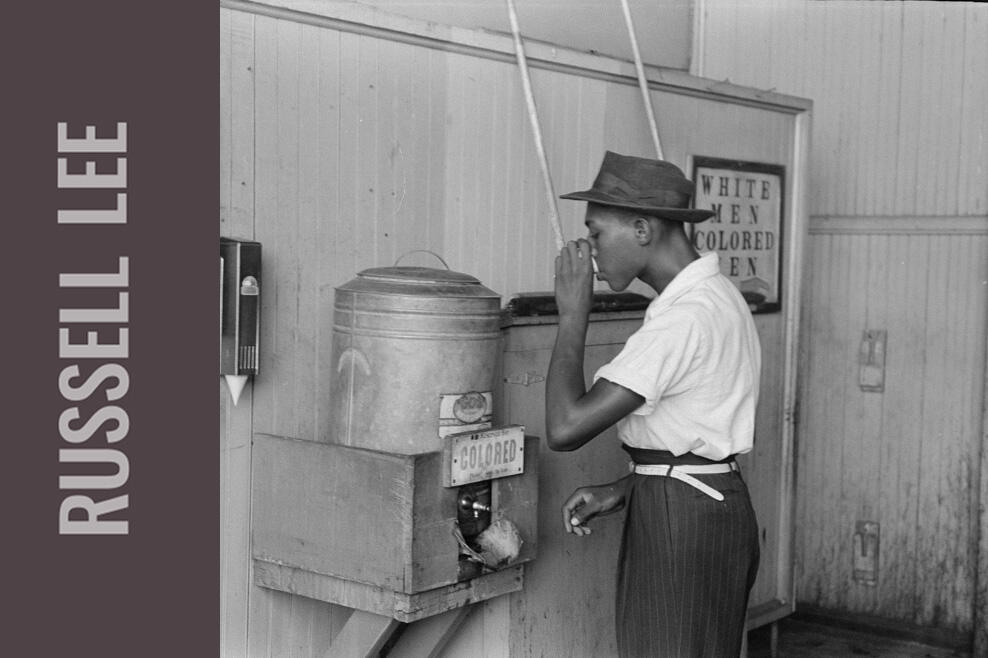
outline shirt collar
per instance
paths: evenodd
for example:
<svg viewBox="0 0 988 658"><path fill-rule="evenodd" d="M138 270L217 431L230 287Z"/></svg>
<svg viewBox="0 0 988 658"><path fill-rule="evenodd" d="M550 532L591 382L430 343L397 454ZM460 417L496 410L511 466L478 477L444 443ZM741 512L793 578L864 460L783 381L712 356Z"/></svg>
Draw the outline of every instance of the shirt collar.
<svg viewBox="0 0 988 658"><path fill-rule="evenodd" d="M707 252L683 268L657 297L651 302L648 308L648 314L652 314L672 304L681 296L706 279L719 273L719 260L717 252Z"/></svg>

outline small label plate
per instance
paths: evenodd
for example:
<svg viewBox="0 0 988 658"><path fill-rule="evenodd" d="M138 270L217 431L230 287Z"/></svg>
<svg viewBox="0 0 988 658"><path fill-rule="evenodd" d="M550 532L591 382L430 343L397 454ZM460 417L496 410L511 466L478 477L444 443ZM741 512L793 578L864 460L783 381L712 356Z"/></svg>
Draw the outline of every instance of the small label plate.
<svg viewBox="0 0 988 658"><path fill-rule="evenodd" d="M466 432L447 436L443 451L443 485L447 487L460 486L476 482L524 473L524 427L518 425L481 431Z"/></svg>

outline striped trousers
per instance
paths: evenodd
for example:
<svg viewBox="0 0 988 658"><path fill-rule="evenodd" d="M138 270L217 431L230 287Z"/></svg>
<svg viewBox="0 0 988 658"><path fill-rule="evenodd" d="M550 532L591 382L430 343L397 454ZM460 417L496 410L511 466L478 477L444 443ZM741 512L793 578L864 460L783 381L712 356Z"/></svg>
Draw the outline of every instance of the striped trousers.
<svg viewBox="0 0 988 658"><path fill-rule="evenodd" d="M742 642L748 598L757 573L759 558L758 527L747 488L739 472L695 476L724 495L724 501L718 501L688 484L670 477L632 474L625 498L626 513L618 570L616 625L619 654L624 658L738 658ZM667 452L625 448L637 464L709 464L717 463L691 454L676 457Z"/></svg>

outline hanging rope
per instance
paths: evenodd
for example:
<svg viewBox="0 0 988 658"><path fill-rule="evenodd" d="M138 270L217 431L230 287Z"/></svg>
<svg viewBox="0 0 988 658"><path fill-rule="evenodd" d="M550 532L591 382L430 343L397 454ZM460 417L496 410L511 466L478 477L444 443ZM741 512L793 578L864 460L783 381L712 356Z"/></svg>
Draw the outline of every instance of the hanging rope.
<svg viewBox="0 0 988 658"><path fill-rule="evenodd" d="M565 245L560 223L556 199L546 156L536 107L530 81L528 67L520 34L515 6L513 0L506 0L518 64L521 73L522 83L530 121L540 161L544 186L550 210L550 222L555 235L557 249L562 249Z"/></svg>
<svg viewBox="0 0 988 658"><path fill-rule="evenodd" d="M642 94L647 117L652 138L658 159L663 160L663 153L658 133L649 90L635 32L633 20L627 0L621 0L622 7L628 31L633 52L640 89Z"/></svg>

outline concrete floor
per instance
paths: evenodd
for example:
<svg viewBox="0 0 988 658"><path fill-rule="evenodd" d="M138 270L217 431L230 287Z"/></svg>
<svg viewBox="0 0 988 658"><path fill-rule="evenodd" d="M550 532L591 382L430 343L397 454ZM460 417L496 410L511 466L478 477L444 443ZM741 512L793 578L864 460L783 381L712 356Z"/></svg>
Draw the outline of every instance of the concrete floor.
<svg viewBox="0 0 988 658"><path fill-rule="evenodd" d="M897 640L893 638L790 619L785 619L779 622L778 648L776 656L772 657L770 627L759 628L749 633L749 643L748 658L853 658L858 657L891 658L970 658L971 653L906 641Z"/></svg>

